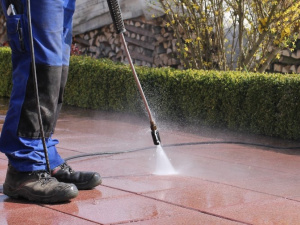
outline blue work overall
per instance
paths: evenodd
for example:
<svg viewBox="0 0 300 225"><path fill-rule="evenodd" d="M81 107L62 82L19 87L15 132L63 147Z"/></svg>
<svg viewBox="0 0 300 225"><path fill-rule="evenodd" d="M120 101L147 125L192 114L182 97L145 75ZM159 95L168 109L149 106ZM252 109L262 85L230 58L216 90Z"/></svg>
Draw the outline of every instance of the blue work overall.
<svg viewBox="0 0 300 225"><path fill-rule="evenodd" d="M2 8L6 18L7 32L9 42L12 52L12 63L13 67L12 72L13 86L11 94L9 107L2 130L0 140L0 151L6 154L11 165L18 171L27 171L46 170L45 156L41 139L40 128L38 120L36 100L34 90L33 76L31 70L31 58L30 51L26 0L1 0ZM72 18L75 8L75 0L31 0L31 12L32 28L38 85L39 95L39 99L41 107L42 118L51 170L64 162L57 152L56 145L59 141L52 138L59 112L62 104L64 88L67 80L70 52L70 48L72 40ZM16 15L8 15L7 10L10 3L15 4L16 11Z"/></svg>

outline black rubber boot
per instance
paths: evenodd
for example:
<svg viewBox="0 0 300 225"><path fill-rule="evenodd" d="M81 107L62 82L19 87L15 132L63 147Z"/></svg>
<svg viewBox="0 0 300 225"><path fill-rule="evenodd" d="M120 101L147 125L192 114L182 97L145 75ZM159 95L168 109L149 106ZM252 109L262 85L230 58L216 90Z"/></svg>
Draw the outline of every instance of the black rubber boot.
<svg viewBox="0 0 300 225"><path fill-rule="evenodd" d="M45 171L21 172L17 171L9 164L8 168L5 182L3 186L3 193L8 196L14 198L23 198L33 202L50 203L54 203L65 202L71 199L76 197L78 194L78 190L74 184L69 184L61 182L58 182L56 178L52 177Z"/></svg>
<svg viewBox="0 0 300 225"><path fill-rule="evenodd" d="M91 189L101 184L102 182L101 176L96 172L90 172L74 171L70 166L65 163L63 163L63 164L57 167L53 170L52 171L51 175L61 182L71 183L75 184L78 189L81 190L86 190Z"/></svg>

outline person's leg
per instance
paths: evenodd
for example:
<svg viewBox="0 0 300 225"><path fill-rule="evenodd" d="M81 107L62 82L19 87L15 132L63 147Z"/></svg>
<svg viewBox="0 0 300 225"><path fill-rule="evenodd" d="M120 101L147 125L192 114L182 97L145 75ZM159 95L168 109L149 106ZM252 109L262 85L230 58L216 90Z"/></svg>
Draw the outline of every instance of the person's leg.
<svg viewBox="0 0 300 225"><path fill-rule="evenodd" d="M64 12L63 27L62 46L62 70L60 84L59 94L58 98L57 109L55 113L55 118L54 122L53 131L54 133L54 131L58 117L62 107L64 90L66 85L69 69L70 53L72 41L72 20L75 9L75 0L64 0L64 7L63 5Z"/></svg>
<svg viewBox="0 0 300 225"><path fill-rule="evenodd" d="M43 147L40 138L40 127L38 122L37 109L33 85L33 77L31 71L31 65L28 29L26 13L26 0L21 0L23 4L23 13L15 16L7 16L7 26L8 36L12 50L13 74L13 88L10 101L10 104L2 130L0 141L0 150L7 155L10 163L13 167L19 171L46 170L46 166ZM32 22L37 73L39 93L43 123L48 149L49 160L51 161L51 168L55 168L63 162L56 151L55 145L58 141L53 141L50 137L52 133L56 117L57 105L60 87L62 72L62 56L63 22L64 13L63 4L63 0L56 0L52 1L44 0L31 0ZM20 34L23 34L23 40L18 39ZM2 0L2 4L6 9L5 0Z"/></svg>
<svg viewBox="0 0 300 225"><path fill-rule="evenodd" d="M69 68L70 52L72 41L72 19L75 8L75 0L64 0L64 20L63 24L64 28L63 30L62 49L62 73L61 78L60 89L58 98L58 102L55 121L54 126L55 128L56 121L62 106L64 89L66 84L68 73ZM93 188L98 185L102 183L99 173L94 172L90 172L74 171L70 166L65 163L63 163L57 167L52 171L51 175L61 182L72 183L76 185L78 189L89 189ZM54 164L51 162L50 160L50 164Z"/></svg>
<svg viewBox="0 0 300 225"><path fill-rule="evenodd" d="M8 156L9 164L3 190L4 194L13 197L23 197L32 201L46 202L46 203L66 201L77 196L78 192L76 186L59 182L54 178L45 172L46 168L45 157L42 143L40 139L40 127L38 121L36 100L33 90L33 77L31 69L31 63L27 15L27 9L26 0L10 0L9 2L18 5L17 10L17 15L7 15L6 12L8 0L1 0L2 7L7 20L7 32L9 41L12 51L13 75L13 87L11 95L9 107L2 130L0 140L0 150ZM32 24L35 52L40 104L48 149L49 158L52 163L51 167L54 168L64 162L57 153L55 146L58 142L50 138L53 131L54 122L60 86L62 70L62 44L63 22L63 0L31 0Z"/></svg>

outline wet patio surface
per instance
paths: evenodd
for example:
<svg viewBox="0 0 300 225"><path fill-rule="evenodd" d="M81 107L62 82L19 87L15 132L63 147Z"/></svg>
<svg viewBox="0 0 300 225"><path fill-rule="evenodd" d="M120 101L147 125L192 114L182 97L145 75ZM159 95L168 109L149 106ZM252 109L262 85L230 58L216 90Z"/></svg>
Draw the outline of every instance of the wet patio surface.
<svg viewBox="0 0 300 225"><path fill-rule="evenodd" d="M103 178L103 184L90 191L80 191L79 196L73 200L64 204L34 204L20 200L13 200L2 194L3 185L7 166L7 160L4 154L0 154L0 224L81 224L139 224L143 225L162 224L185 224L189 225L202 224L300 224L300 149L290 150L277 149L253 144L284 147L300 146L300 143L253 135L232 132L224 130L186 127L169 124L163 121L156 121L161 135L163 148L178 173L174 175L157 175L153 174L156 169L156 148L153 144L147 117L140 118L136 116L79 109L65 107L58 122L55 137L61 141L58 147L60 155L65 158L91 153L100 153L72 159L67 162L76 170L91 170L99 172ZM1 128L5 115L7 103L0 100L0 114ZM119 152L130 151L126 153Z"/></svg>

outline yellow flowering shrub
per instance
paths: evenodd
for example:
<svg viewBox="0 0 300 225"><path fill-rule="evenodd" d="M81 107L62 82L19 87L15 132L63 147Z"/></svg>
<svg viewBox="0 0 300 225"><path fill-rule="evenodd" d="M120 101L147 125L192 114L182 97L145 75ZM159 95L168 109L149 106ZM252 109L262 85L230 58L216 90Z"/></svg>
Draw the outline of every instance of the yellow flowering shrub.
<svg viewBox="0 0 300 225"><path fill-rule="evenodd" d="M197 0L160 0L161 5L165 11L168 21L167 26L172 28L181 50L178 56L186 68L208 69L231 70L240 69L250 71L258 71L263 72L281 50L285 48L294 49L297 38L299 34L300 18L300 0Z"/></svg>

